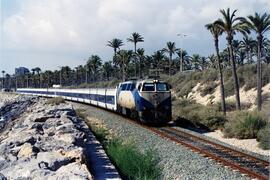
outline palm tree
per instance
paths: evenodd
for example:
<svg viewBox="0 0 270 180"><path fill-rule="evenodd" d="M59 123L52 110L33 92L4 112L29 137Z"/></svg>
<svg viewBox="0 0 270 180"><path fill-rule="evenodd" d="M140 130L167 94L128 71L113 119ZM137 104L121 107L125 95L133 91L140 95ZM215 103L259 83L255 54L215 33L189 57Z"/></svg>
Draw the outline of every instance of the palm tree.
<svg viewBox="0 0 270 180"><path fill-rule="evenodd" d="M188 54L186 50L183 50L181 47L181 49L176 52L176 53L180 59L179 63L180 61L180 65L179 69L180 67L180 72L182 72L184 68L184 65L189 63L187 62L188 58Z"/></svg>
<svg viewBox="0 0 270 180"><path fill-rule="evenodd" d="M262 47L263 35L268 31L270 31L270 14L265 13L261 15L257 13L256 12L254 16L251 15L247 17L249 18L242 21L247 25L250 30L254 31L257 35L257 42L258 40L257 49L257 108L260 112L262 104L262 78L261 59L261 53Z"/></svg>
<svg viewBox="0 0 270 180"><path fill-rule="evenodd" d="M4 82L5 76L5 72L6 71L2 70L2 88L4 88Z"/></svg>
<svg viewBox="0 0 270 180"><path fill-rule="evenodd" d="M220 56L219 51L219 36L221 36L223 32L218 26L213 23L205 25L205 26L211 33L214 39L214 43L216 52L216 54L218 65L220 80L220 85L221 101L221 105L222 111L226 116L226 110L225 93L224 86L223 73L222 69Z"/></svg>
<svg viewBox="0 0 270 180"><path fill-rule="evenodd" d="M209 68L217 69L218 68L217 64L218 66L217 59L214 54L212 54L208 56L207 59L208 59L210 63L209 64ZM221 62L221 59L219 56L220 60ZM220 57L220 54L219 55Z"/></svg>
<svg viewBox="0 0 270 180"><path fill-rule="evenodd" d="M153 64L156 69L156 76L159 76L159 71L161 67L161 66L165 59L164 51L157 51L152 55L153 63Z"/></svg>
<svg viewBox="0 0 270 180"><path fill-rule="evenodd" d="M114 51L113 61L115 65L116 64L117 64L118 59L117 61L116 57L117 59L117 50L120 50L120 47L124 45L122 40L120 39L115 38L113 39L110 41L109 40L107 46L112 47Z"/></svg>
<svg viewBox="0 0 270 180"><path fill-rule="evenodd" d="M250 37L246 35L245 34L243 38L240 42L240 45L241 49L244 49L246 54L247 63L250 64L252 63L252 50L256 43L257 42Z"/></svg>
<svg viewBox="0 0 270 180"><path fill-rule="evenodd" d="M171 68L172 58L173 54L179 49L176 49L175 44L175 42L167 42L167 47L163 49L163 51L169 54L169 77L171 74Z"/></svg>
<svg viewBox="0 0 270 180"><path fill-rule="evenodd" d="M93 80L96 81L97 74L102 64L102 62L101 58L97 55L93 55L88 59L87 63L87 67L88 66L90 71L92 72L93 76Z"/></svg>
<svg viewBox="0 0 270 180"><path fill-rule="evenodd" d="M102 67L103 71L104 74L107 80L108 81L109 81L111 73L112 73L113 69L112 63L110 60L109 62L105 62Z"/></svg>
<svg viewBox="0 0 270 180"><path fill-rule="evenodd" d="M60 70L61 76L60 75L61 79L61 84L66 86L70 85L70 79L71 71L72 71L70 67L68 66L63 66L63 68L62 66Z"/></svg>
<svg viewBox="0 0 270 180"><path fill-rule="evenodd" d="M127 67L131 59L133 52L132 54L132 50L120 50L119 52L118 50L117 57L117 61L118 59L117 64L119 65L122 70L122 80L125 81L127 77Z"/></svg>
<svg viewBox="0 0 270 180"><path fill-rule="evenodd" d="M201 56L198 54L193 54L190 59L191 63L193 64L193 68L196 70L200 70L199 67L201 59Z"/></svg>
<svg viewBox="0 0 270 180"><path fill-rule="evenodd" d="M35 73L36 71L39 78L39 85L41 89L41 73L40 75L41 69L38 67L34 68L35 69Z"/></svg>
<svg viewBox="0 0 270 180"><path fill-rule="evenodd" d="M116 57L117 50L120 50L120 47L124 45L122 40L120 39L115 38L113 39L110 41L109 40L107 46L112 47L114 51L114 57Z"/></svg>
<svg viewBox="0 0 270 180"><path fill-rule="evenodd" d="M243 33L248 32L248 30L242 21L245 18L241 17L235 17L235 14L237 10L234 10L232 14L230 12L230 8L228 8L226 12L223 8L223 10L220 10L223 19L219 19L213 24L216 24L221 30L227 34L227 37L226 37L228 44L230 60L232 68L232 73L234 81L234 85L236 102L236 106L237 110L240 110L241 108L240 102L239 85L236 69L235 58L234 59L233 47L232 43L234 34L238 31Z"/></svg>
<svg viewBox="0 0 270 180"><path fill-rule="evenodd" d="M143 48L139 48L137 51L137 53L139 60L139 78L142 78L142 62L144 59L144 54L145 50Z"/></svg>
<svg viewBox="0 0 270 180"><path fill-rule="evenodd" d="M134 47L135 59L136 59L137 55L136 57L137 53L137 43L140 42L144 42L144 39L139 33L136 32L132 33L131 37L126 39L128 40L126 41L134 43ZM136 60L135 60L135 78L137 75L136 76L137 72L136 74L137 69L136 71L137 67L137 63Z"/></svg>

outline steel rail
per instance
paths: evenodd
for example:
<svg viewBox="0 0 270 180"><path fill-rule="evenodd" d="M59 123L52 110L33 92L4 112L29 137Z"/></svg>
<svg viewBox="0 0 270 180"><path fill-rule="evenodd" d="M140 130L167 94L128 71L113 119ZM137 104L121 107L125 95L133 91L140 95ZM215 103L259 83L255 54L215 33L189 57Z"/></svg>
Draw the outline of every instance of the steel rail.
<svg viewBox="0 0 270 180"><path fill-rule="evenodd" d="M265 176L253 171L250 169L242 166L223 157L218 156L204 149L200 148L195 145L178 139L177 137L170 135L170 133L162 131L161 129L155 128L149 128L149 129L162 137L168 138L169 139L175 142L183 145L199 153L211 158L212 159L226 166L228 166L239 171L240 172L254 178L265 180L267 180L270 178L267 176ZM186 136L191 137L191 135L194 139L194 137L198 140L202 141L202 138L198 138L189 133L185 133ZM225 150L234 151L230 148L223 146L223 149ZM203 142L214 144L216 144L210 141L208 141L203 139ZM254 159L256 159L256 161L260 161L262 160L255 157L251 158ZM250 155L246 156L249 157L250 157ZM265 163L264 160L263 163ZM240 153L243 154L245 153Z"/></svg>
<svg viewBox="0 0 270 180"><path fill-rule="evenodd" d="M216 143L210 140L205 139L201 137L197 136L187 132L179 130L180 129L176 129L172 127L165 127L168 129L175 132L185 134L191 137L207 143L221 148L226 150L230 150L230 151L238 154L245 157L253 160L258 161L262 164L266 166L270 166L269 165L270 162L262 159L260 159L251 155L229 147Z"/></svg>
<svg viewBox="0 0 270 180"><path fill-rule="evenodd" d="M162 131L160 128L156 127L151 127L141 123L133 120L128 117L124 117L129 122L140 127L142 127L154 133L163 138L168 139L177 143L185 146L192 150L212 159L219 163L232 168L233 170L237 170L242 173L250 177L251 177L264 180L268 180L270 178L267 176L265 176L257 173L249 169L228 160L223 157L218 156L213 153L211 153L194 145L185 142L180 140L166 132ZM200 141L222 148L227 151L232 151L237 153L249 159L252 159L256 161L260 161L263 166L269 166L269 162L266 161L245 153L230 148L213 142L193 135L193 134L181 131L171 127L164 127L172 131L179 133L185 134L186 137L190 137L195 138ZM119 116L123 117L123 116L113 111L89 104L87 104L82 102L78 102L74 101L77 103L86 105L98 108L98 109L102 109L108 112L110 112Z"/></svg>

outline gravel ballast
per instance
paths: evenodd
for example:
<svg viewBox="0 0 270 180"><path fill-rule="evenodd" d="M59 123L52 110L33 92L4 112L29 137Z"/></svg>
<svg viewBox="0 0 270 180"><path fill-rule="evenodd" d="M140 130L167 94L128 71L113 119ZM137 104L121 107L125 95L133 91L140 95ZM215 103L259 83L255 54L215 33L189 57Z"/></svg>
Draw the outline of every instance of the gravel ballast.
<svg viewBox="0 0 270 180"><path fill-rule="evenodd" d="M199 154L194 152L187 148L171 141L160 137L149 131L134 124L129 122L122 117L113 113L94 107L88 105L84 105L73 102L74 108L85 109L88 116L88 120L95 119L102 121L108 128L113 130L118 136L124 139L129 139L135 142L137 146L143 152L152 149L157 152L157 155L159 159L158 165L163 169L161 173L161 179L249 179L249 177L245 176L238 172L234 171L229 168L225 167L210 159L206 158Z"/></svg>

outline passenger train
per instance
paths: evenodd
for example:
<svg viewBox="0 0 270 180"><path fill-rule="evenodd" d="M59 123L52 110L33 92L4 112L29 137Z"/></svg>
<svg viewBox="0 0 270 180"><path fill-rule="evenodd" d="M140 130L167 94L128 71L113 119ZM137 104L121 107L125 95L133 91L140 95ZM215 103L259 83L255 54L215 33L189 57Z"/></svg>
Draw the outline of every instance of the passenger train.
<svg viewBox="0 0 270 180"><path fill-rule="evenodd" d="M49 97L61 97L67 100L82 102L97 106L114 111L127 116L135 118L144 123L157 124L163 124L168 122L171 120L172 114L171 96L170 87L166 82L154 79L148 79L146 80L132 80L120 83L116 88L101 88L79 89L71 89L49 88L43 89L21 88L17 89L18 93L35 95Z"/></svg>

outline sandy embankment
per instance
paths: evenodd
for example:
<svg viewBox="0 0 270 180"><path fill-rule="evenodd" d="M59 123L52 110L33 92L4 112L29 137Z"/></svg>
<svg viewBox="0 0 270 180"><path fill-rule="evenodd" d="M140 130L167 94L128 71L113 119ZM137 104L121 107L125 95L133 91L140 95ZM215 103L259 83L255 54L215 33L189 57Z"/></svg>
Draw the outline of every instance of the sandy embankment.
<svg viewBox="0 0 270 180"><path fill-rule="evenodd" d="M213 132L205 133L205 135L219 140L226 143L246 150L260 154L270 156L270 150L262 150L262 149L258 147L258 142L254 139L245 139L241 140L234 138L225 138L223 137L223 133L219 130ZM216 87L216 88L213 94L209 94L205 96L201 96L199 90L197 89L203 86L203 85L199 83L193 88L191 93L189 93L188 97L203 105L207 105L211 103L215 103L220 102L220 86ZM243 86L240 90L240 98L242 103L247 103L252 105L249 110L254 110L256 107L255 103L257 94L256 89L254 88L247 91L244 91L244 87ZM262 95L264 96L268 97L264 100L264 105L270 104L270 96L265 95L270 94L270 84L268 84L262 88L263 92ZM234 96L230 96L226 98L226 101L232 101L236 100ZM211 101L211 95L213 99Z"/></svg>

